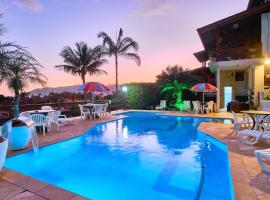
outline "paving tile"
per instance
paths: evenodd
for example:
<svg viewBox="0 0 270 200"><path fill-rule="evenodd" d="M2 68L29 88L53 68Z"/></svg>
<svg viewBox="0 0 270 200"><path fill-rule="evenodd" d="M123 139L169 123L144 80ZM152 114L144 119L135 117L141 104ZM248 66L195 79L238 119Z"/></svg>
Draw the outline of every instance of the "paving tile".
<svg viewBox="0 0 270 200"><path fill-rule="evenodd" d="M234 191L235 195L235 199L240 200L256 200L257 198L256 194L252 187L248 184L242 182L236 181L234 181L234 188L238 188L235 190Z"/></svg>
<svg viewBox="0 0 270 200"><path fill-rule="evenodd" d="M89 198L85 198L77 195L76 196L70 199L71 200L89 200Z"/></svg>
<svg viewBox="0 0 270 200"><path fill-rule="evenodd" d="M239 168L235 167L237 168L232 168L231 172L233 181L237 181L242 182L249 184L250 182L251 181L249 176L246 170L247 169Z"/></svg>
<svg viewBox="0 0 270 200"><path fill-rule="evenodd" d="M0 198L1 200L5 200L18 194L24 191L25 191L25 190L11 183L9 183L5 181L2 179L0 179Z"/></svg>
<svg viewBox="0 0 270 200"><path fill-rule="evenodd" d="M19 173L11 170L5 170L3 173L2 172L0 177L5 180L11 183L12 183L16 182L25 178L25 175Z"/></svg>
<svg viewBox="0 0 270 200"><path fill-rule="evenodd" d="M25 178L21 179L18 181L14 183L14 184L18 186L26 189L32 192L35 192L40 190L48 185L47 183L43 182L28 176L25 176Z"/></svg>
<svg viewBox="0 0 270 200"><path fill-rule="evenodd" d="M270 200L270 195L268 194L263 194L265 195L260 195L256 198L258 198L258 200Z"/></svg>
<svg viewBox="0 0 270 200"><path fill-rule="evenodd" d="M23 192L13 197L8 199L9 200L46 200L46 199L35 194L28 191L24 191L26 192Z"/></svg>
<svg viewBox="0 0 270 200"><path fill-rule="evenodd" d="M43 188L39 191L38 191L35 193L47 199L54 200L69 200L77 195L75 194L60 188L50 185L47 186Z"/></svg>

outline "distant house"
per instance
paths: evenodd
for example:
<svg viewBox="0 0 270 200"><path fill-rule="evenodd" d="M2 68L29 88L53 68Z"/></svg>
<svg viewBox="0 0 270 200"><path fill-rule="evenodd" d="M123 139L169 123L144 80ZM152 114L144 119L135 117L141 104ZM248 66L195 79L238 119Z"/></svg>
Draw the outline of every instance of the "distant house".
<svg viewBox="0 0 270 200"><path fill-rule="evenodd" d="M217 108L224 108L229 101L234 100L245 101L250 98L253 98L254 102L258 104L261 98L265 95L269 95L270 81L270 60L266 59L270 56L270 0L250 0L246 10L242 12L205 26L200 28L197 30L205 50L193 54L202 65L206 67L206 62L210 62L211 66L216 67L216 83L218 88L217 97Z"/></svg>

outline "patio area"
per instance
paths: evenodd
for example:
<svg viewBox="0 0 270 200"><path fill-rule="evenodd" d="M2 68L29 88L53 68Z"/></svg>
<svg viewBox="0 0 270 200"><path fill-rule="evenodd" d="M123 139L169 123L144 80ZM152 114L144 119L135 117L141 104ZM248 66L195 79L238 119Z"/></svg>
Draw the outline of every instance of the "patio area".
<svg viewBox="0 0 270 200"><path fill-rule="evenodd" d="M197 129L227 144L228 145L229 157L234 188L235 198L240 200L259 199L270 199L270 188L267 175L262 171L253 153L255 149L263 149L268 147L268 145L261 143L255 147L246 145L239 141L238 137L231 134L233 125L220 123L204 122ZM75 200L86 199L82 197L65 190L10 170L4 168L0 174L0 199L43 199L54 199L65 200L70 199ZM81 135L87 130L97 123L121 118L121 116L114 116L110 115L101 119L95 120L85 120L77 119L75 124L61 127L58 129L49 133L45 136L39 134L39 140L40 146L51 144ZM207 115L175 112L164 112L164 115L208 117L221 118L232 118L231 113L212 113ZM26 150L9 152L8 156L14 155L31 149L33 147L29 146Z"/></svg>

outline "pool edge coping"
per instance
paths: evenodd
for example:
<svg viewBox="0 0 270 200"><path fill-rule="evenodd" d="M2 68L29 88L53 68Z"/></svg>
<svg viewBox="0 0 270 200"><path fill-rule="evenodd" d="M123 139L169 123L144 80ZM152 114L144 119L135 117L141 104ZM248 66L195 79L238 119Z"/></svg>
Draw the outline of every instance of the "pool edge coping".
<svg viewBox="0 0 270 200"><path fill-rule="evenodd" d="M235 174L231 172L237 167L232 165L232 161L234 158L233 151L231 151L230 146L231 145L227 145L226 141L224 141L221 139L216 137L206 130L202 130L202 124L207 123L212 123L210 122L203 122L199 125L198 130L222 143L226 144L228 149L228 155L230 170L232 178L234 198L237 199L241 199L236 196L238 190L240 190L239 185L234 183L239 182L234 179ZM162 112L158 111L162 116L176 116L174 117L181 116L199 117L214 118L221 118L225 119L226 118L230 119L228 117L224 117L216 116L217 117L208 116L208 117L203 115L199 116L189 112L189 116L184 113L180 112L175 115L176 112L170 112L166 111ZM89 129L93 127L98 124L106 123L107 122L122 119L123 117L119 115L119 118L112 119L106 120L100 122L96 122L90 126L89 126L87 130L79 134L79 135L68 138L66 138L62 140L52 142L41 146L42 147L44 147L50 145L70 139L78 137L82 135ZM34 178L30 177L30 178L35 179L35 180L50 186L54 188L63 190L69 193L73 193L69 191L56 186L44 182ZM120 113L133 112L149 112L149 111L141 110L125 110L120 112ZM2 171L6 171L7 170L21 175L25 177L25 178L29 178L29 176L21 174L17 172L4 167ZM32 149L33 148L21 151L20 151L12 156L14 156L32 150ZM35 194L44 198L47 198L37 193L32 191L26 188L19 186L20 187ZM12 184L15 184L12 182L10 182L4 179L3 180L8 182ZM257 196L254 190L253 192L256 198ZM74 194L80 197L82 197L81 196L75 193L72 194ZM150 111L151 112L158 112L156 111ZM216 126L219 123L215 123ZM4 172L0 172L1 175ZM2 176L0 176L0 179L2 179Z"/></svg>

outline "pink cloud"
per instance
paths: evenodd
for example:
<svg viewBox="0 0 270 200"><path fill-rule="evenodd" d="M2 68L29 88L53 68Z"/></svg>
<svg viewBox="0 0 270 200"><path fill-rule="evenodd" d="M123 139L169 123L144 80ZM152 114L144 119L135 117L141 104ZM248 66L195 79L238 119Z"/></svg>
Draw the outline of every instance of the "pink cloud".
<svg viewBox="0 0 270 200"><path fill-rule="evenodd" d="M38 12L42 10L42 5L37 1L39 0L14 0L14 3L19 6L29 9L35 12Z"/></svg>

